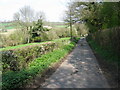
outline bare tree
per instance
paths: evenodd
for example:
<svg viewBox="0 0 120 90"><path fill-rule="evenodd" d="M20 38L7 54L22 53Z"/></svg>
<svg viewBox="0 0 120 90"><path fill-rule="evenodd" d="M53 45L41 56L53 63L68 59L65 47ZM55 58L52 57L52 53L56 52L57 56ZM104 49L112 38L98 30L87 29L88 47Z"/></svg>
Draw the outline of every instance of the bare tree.
<svg viewBox="0 0 120 90"><path fill-rule="evenodd" d="M32 22L34 19L34 10L29 6L24 6L24 7L19 10L21 11L19 11L21 16L21 20L24 22Z"/></svg>
<svg viewBox="0 0 120 90"><path fill-rule="evenodd" d="M19 21L20 19L20 14L21 13L18 12L14 13L14 17L13 15L14 20Z"/></svg>
<svg viewBox="0 0 120 90"><path fill-rule="evenodd" d="M40 11L36 13L35 16L35 20L37 21L39 19L44 21L45 19L45 13L41 11Z"/></svg>
<svg viewBox="0 0 120 90"><path fill-rule="evenodd" d="M38 19L45 20L45 13L40 11L39 12L35 12L30 6L26 6L22 7L19 11L15 13L13 18L14 18L15 21L19 21L20 22L16 22L20 24L20 26L25 27L27 31L28 29L29 31L29 28L32 24L33 21L37 21Z"/></svg>
<svg viewBox="0 0 120 90"><path fill-rule="evenodd" d="M25 6L23 7L19 10L19 11L15 13L13 17L16 22L14 23L18 24L27 30L29 30L30 25L31 26L33 20L34 22L34 15L35 17L34 12L34 10L29 6Z"/></svg>
<svg viewBox="0 0 120 90"><path fill-rule="evenodd" d="M35 11L29 6L26 6L22 7L19 11L15 13L13 19L14 17L15 23L16 24L22 27L25 33L28 33L30 30L33 24L33 21L38 21L36 20L40 19L42 20L46 18L44 16L46 15L42 12L39 12L35 13ZM29 42L29 37L28 39L28 44Z"/></svg>

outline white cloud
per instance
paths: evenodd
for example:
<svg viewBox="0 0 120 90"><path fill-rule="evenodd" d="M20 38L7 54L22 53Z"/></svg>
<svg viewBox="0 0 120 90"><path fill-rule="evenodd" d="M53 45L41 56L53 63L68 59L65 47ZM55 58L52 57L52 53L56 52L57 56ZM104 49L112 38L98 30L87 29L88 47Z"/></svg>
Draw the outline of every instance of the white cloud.
<svg viewBox="0 0 120 90"><path fill-rule="evenodd" d="M18 11L19 11L20 8L26 5L32 6L30 7L32 8L36 11L41 11L45 12L47 20L50 21L61 21L61 19L63 15L64 11L66 8L66 4L67 0L0 0L0 12L1 10L0 15L0 20L12 20L13 16L14 13Z"/></svg>

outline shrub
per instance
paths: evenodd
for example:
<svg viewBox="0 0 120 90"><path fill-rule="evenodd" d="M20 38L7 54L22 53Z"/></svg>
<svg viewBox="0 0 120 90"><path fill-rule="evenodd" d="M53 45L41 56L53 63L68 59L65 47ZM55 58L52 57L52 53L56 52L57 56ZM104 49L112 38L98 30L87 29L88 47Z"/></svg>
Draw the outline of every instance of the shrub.
<svg viewBox="0 0 120 90"><path fill-rule="evenodd" d="M39 36L37 37L32 38L32 42L41 42L41 37Z"/></svg>
<svg viewBox="0 0 120 90"><path fill-rule="evenodd" d="M23 44L27 43L27 42L30 37L29 33L21 30L17 30L15 31L11 34L7 36L5 35L0 35L0 40L2 43L0 47L14 46L21 44Z"/></svg>
<svg viewBox="0 0 120 90"><path fill-rule="evenodd" d="M81 24L77 23L74 25L75 30L77 30L77 35L79 36L82 35L80 36L87 34L88 33L88 29L86 25L85 24Z"/></svg>
<svg viewBox="0 0 120 90"><path fill-rule="evenodd" d="M41 41L49 41L51 39L49 39L47 34L48 33L42 32L40 36L41 37Z"/></svg>
<svg viewBox="0 0 120 90"><path fill-rule="evenodd" d="M19 44L24 44L28 42L28 40L30 38L30 35L28 31L24 31L24 30L17 30L13 34L10 35L9 38L10 40L15 42L15 45L12 46L19 45ZM14 43L13 44L14 44Z"/></svg>
<svg viewBox="0 0 120 90"><path fill-rule="evenodd" d="M6 40L7 40L7 37L4 35L0 34L0 48L3 48Z"/></svg>
<svg viewBox="0 0 120 90"><path fill-rule="evenodd" d="M46 33L49 41L50 40L58 39L59 37L56 33L56 32L52 30L47 32Z"/></svg>

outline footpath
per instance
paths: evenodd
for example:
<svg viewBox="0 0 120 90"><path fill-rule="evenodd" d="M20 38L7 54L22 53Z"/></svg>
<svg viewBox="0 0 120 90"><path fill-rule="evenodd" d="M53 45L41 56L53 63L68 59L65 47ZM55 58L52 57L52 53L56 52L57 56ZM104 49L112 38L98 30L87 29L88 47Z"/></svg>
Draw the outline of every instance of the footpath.
<svg viewBox="0 0 120 90"><path fill-rule="evenodd" d="M85 38L81 38L78 43L76 47L73 51L60 66L53 75L52 75L47 79L45 81L40 88L110 88L110 86L109 86L107 81L103 74L95 57Z"/></svg>

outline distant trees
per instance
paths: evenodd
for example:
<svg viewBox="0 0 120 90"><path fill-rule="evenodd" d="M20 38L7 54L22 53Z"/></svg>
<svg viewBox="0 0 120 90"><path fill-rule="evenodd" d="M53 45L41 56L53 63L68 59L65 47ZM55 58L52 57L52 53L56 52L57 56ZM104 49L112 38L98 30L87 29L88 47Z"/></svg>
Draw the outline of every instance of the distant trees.
<svg viewBox="0 0 120 90"><path fill-rule="evenodd" d="M19 10L19 11L14 14L14 20L16 20L16 23L25 28L26 28L27 31L28 29L31 25L31 23L34 19L34 10L29 6L25 6L23 7Z"/></svg>
<svg viewBox="0 0 120 90"><path fill-rule="evenodd" d="M33 23L33 21L37 21L39 19L45 19L45 15L44 12L36 12L29 6L25 6L23 7L22 7L19 11L15 13L13 17L16 22L16 23L25 28L28 30L29 28Z"/></svg>
<svg viewBox="0 0 120 90"><path fill-rule="evenodd" d="M44 12L39 11L41 12L36 12L29 6L25 6L23 7L19 10L19 11L15 13L13 17L15 21L15 24L22 28L24 31L24 33L30 33L31 35L31 30L34 24L39 20L43 21L44 19L45 21L45 16ZM28 44L30 41L30 36L28 36Z"/></svg>

